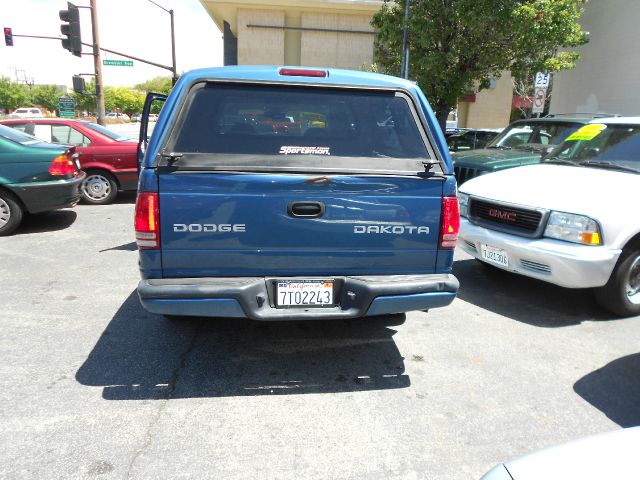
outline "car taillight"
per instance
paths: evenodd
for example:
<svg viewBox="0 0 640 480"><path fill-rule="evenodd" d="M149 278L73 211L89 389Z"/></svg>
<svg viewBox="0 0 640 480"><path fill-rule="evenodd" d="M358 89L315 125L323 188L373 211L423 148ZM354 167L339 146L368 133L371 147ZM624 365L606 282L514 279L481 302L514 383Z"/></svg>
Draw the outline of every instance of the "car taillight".
<svg viewBox="0 0 640 480"><path fill-rule="evenodd" d="M440 239L439 244L441 249L451 249L455 248L460 227L460 221L458 201L456 197L443 197L442 202L442 206L440 230Z"/></svg>
<svg viewBox="0 0 640 480"><path fill-rule="evenodd" d="M322 78L329 76L327 70L306 69L281 68L278 73L282 76L301 76Z"/></svg>
<svg viewBox="0 0 640 480"><path fill-rule="evenodd" d="M138 194L136 201L135 214L135 221L136 241L139 249L158 249L160 244L159 212L158 197L158 193L151 193L143 192Z"/></svg>
<svg viewBox="0 0 640 480"><path fill-rule="evenodd" d="M78 171L72 155L70 152L65 152L65 153L54 158L49 168L49 173L52 175L65 175L74 174Z"/></svg>

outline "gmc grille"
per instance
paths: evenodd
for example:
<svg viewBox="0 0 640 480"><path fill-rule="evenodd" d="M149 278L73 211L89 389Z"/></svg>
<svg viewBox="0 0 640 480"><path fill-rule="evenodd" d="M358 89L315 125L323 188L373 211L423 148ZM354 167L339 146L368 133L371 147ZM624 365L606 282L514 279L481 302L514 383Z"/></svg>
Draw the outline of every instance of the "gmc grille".
<svg viewBox="0 0 640 480"><path fill-rule="evenodd" d="M492 225L503 227L502 229L522 234L526 236L531 236L537 232L542 218L542 213L536 210L532 210L511 206L507 206L484 201L476 199L470 199L470 216L481 223L485 224L489 227Z"/></svg>
<svg viewBox="0 0 640 480"><path fill-rule="evenodd" d="M454 166L454 173L457 180L458 185L460 185L466 181L479 175L483 171L479 169L463 167Z"/></svg>

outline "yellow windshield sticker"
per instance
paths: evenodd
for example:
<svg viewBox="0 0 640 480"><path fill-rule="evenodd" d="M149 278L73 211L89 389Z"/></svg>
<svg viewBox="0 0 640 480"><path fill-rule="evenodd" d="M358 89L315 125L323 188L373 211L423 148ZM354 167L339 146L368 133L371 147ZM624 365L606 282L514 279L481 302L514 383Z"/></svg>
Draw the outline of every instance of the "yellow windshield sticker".
<svg viewBox="0 0 640 480"><path fill-rule="evenodd" d="M582 127L578 130L565 139L568 141L581 141L579 140L587 141L591 140L601 133L601 132L607 128L605 124L590 124Z"/></svg>

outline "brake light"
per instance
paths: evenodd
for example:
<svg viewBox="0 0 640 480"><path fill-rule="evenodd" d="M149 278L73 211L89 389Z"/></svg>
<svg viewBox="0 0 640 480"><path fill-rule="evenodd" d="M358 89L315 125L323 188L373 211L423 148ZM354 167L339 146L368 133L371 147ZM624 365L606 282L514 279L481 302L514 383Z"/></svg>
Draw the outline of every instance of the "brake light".
<svg viewBox="0 0 640 480"><path fill-rule="evenodd" d="M456 197L443 197L442 202L442 206L440 230L440 240L439 244L441 249L451 249L455 248L460 227L460 221L458 201Z"/></svg>
<svg viewBox="0 0 640 480"><path fill-rule="evenodd" d="M312 77L323 78L328 76L328 72L326 70L304 69L283 68L279 69L280 76L301 76Z"/></svg>
<svg viewBox="0 0 640 480"><path fill-rule="evenodd" d="M77 171L76 164L74 163L72 155L67 152L66 153L55 157L52 162L49 168L49 173L52 175L64 175L75 174Z"/></svg>
<svg viewBox="0 0 640 480"><path fill-rule="evenodd" d="M160 244L159 212L158 197L157 193L140 192L137 197L135 211L135 222L136 242L139 249L158 249Z"/></svg>

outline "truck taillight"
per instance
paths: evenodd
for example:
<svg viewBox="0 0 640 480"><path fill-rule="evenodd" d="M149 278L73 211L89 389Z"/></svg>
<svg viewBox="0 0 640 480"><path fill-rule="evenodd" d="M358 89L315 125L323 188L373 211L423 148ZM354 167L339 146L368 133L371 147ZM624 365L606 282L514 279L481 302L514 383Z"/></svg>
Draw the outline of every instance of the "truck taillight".
<svg viewBox="0 0 640 480"><path fill-rule="evenodd" d="M135 221L136 241L139 249L158 249L160 244L159 212L158 199L158 193L140 192L137 197L135 211Z"/></svg>
<svg viewBox="0 0 640 480"><path fill-rule="evenodd" d="M74 174L78 171L72 155L67 152L67 153L57 156L53 159L49 168L49 173L52 175L65 175Z"/></svg>
<svg viewBox="0 0 640 480"><path fill-rule="evenodd" d="M451 249L455 248L460 227L460 221L458 201L456 197L443 197L442 202L442 207L440 229L440 234L439 245L441 249Z"/></svg>

